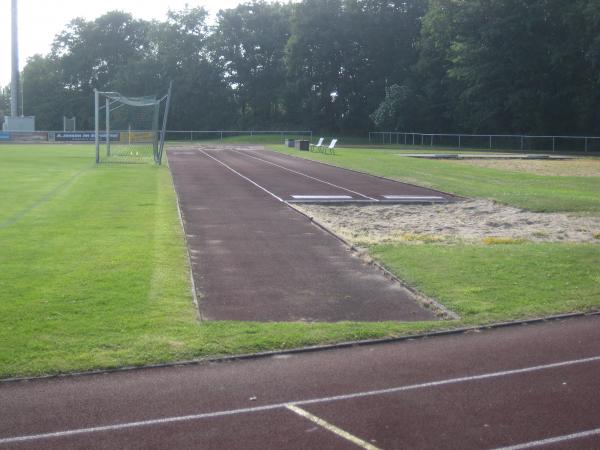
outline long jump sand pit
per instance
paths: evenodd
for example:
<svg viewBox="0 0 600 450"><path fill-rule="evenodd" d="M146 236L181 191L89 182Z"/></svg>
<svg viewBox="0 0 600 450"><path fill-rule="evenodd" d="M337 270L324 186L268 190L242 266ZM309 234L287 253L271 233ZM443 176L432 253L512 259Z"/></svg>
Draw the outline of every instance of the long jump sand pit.
<svg viewBox="0 0 600 450"><path fill-rule="evenodd" d="M448 161L449 164L468 165L495 169L509 171L530 173L538 175L549 176L555 176L596 177L600 177L600 158L574 158L565 160L537 160L515 159L496 160L484 159L468 159L456 161Z"/></svg>
<svg viewBox="0 0 600 450"><path fill-rule="evenodd" d="M352 242L360 244L372 244L390 241L455 242L460 241L473 243L488 242L510 242L514 240L523 240L537 242L559 242L600 243L600 217L555 213L537 213L498 204L488 200L476 199L453 203L430 205L347 205L343 206L299 205L302 211L318 220Z"/></svg>

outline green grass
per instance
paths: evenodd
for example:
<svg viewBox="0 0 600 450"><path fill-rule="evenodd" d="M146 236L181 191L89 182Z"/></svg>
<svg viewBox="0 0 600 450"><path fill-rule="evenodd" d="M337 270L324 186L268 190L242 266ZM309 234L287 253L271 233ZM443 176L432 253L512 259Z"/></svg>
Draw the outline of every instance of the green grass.
<svg viewBox="0 0 600 450"><path fill-rule="evenodd" d="M473 166L453 164L445 161L420 159L397 156L398 150L356 149L341 148L336 151L336 155L326 155L316 152L300 152L281 146L271 146L272 149L285 153L325 162L348 168L434 188L462 196L488 198L501 203L535 211L546 212L562 211L569 212L600 213L600 177L570 177L544 176L521 172L513 172Z"/></svg>
<svg viewBox="0 0 600 450"><path fill-rule="evenodd" d="M0 145L0 305L0 378L148 364L203 357L298 347L308 345L391 336L489 321L599 307L598 245L552 245L530 244L465 247L433 244L374 247L372 253L420 289L441 299L463 316L463 321L406 323L292 323L198 322L191 297L185 243L177 214L175 196L168 168L149 165L93 165L93 146L23 145Z"/></svg>
<svg viewBox="0 0 600 450"><path fill-rule="evenodd" d="M192 301L184 240L176 209L175 197L168 168L149 165L94 165L92 146L0 146L0 176L2 180L0 196L0 360L0 377L43 374L153 363L201 357L295 347L320 343L376 337L431 328L432 324L358 324L250 323L230 322L198 323Z"/></svg>
<svg viewBox="0 0 600 450"><path fill-rule="evenodd" d="M544 244L522 243L495 245L447 245L437 244L415 245L379 245L371 248L371 254L407 282L418 287L461 316L464 323L472 324L539 316L576 311L587 311L600 307L600 246L577 244Z"/></svg>

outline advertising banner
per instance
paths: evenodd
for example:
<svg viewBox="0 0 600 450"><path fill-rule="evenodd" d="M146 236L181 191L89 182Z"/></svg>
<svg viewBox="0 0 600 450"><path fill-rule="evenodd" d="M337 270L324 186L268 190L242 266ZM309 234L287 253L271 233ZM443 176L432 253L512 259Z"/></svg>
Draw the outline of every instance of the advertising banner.
<svg viewBox="0 0 600 450"><path fill-rule="evenodd" d="M54 141L73 142L95 142L95 132L56 132L54 136ZM110 132L110 141L120 141L120 132ZM106 138L106 132L99 132L99 139L104 142Z"/></svg>
<svg viewBox="0 0 600 450"><path fill-rule="evenodd" d="M43 142L48 141L48 132L38 131L40 132L31 131L33 132L19 131L9 131L10 136L10 140L14 142Z"/></svg>

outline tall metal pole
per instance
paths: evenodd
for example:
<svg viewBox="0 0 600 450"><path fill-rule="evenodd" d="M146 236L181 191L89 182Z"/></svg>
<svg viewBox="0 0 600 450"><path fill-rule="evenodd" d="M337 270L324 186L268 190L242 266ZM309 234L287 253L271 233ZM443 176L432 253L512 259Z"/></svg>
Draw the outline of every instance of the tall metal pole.
<svg viewBox="0 0 600 450"><path fill-rule="evenodd" d="M11 0L11 24L12 58L11 93L11 117L18 117L18 103L20 86L19 79L18 47L18 21L17 0Z"/></svg>
<svg viewBox="0 0 600 450"><path fill-rule="evenodd" d="M99 140L99 93L97 89L94 89L95 107L95 139L96 159L96 163L100 163Z"/></svg>
<svg viewBox="0 0 600 450"><path fill-rule="evenodd" d="M161 138L159 147L159 151L158 164L160 165L162 160L162 156L165 138L167 121L169 111L172 92L172 87L173 83L171 79L169 86L166 102L164 114L162 127Z"/></svg>
<svg viewBox="0 0 600 450"><path fill-rule="evenodd" d="M106 105L105 122L106 122L105 126L106 132L106 150L107 156L110 156L111 152L110 145L110 100L107 96L106 98L105 105Z"/></svg>

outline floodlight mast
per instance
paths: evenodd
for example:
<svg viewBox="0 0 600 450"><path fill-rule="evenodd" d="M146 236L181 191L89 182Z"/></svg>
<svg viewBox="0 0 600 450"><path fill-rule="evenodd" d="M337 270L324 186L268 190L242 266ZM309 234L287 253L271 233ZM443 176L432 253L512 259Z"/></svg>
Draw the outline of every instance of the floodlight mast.
<svg viewBox="0 0 600 450"><path fill-rule="evenodd" d="M18 21L17 0L11 0L11 40L12 44L11 49L12 70L11 79L11 117L16 118L18 114L19 83L18 45Z"/></svg>

